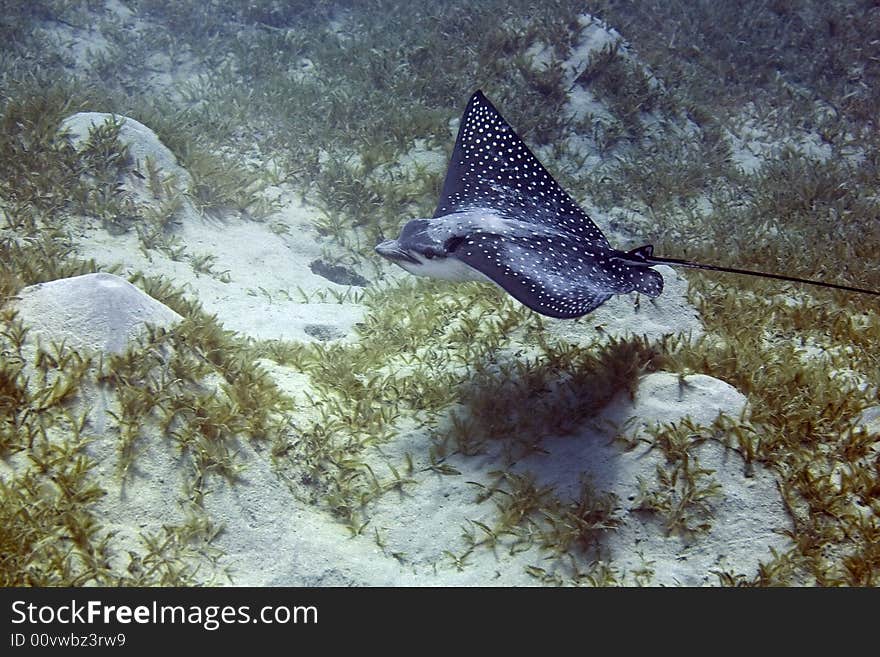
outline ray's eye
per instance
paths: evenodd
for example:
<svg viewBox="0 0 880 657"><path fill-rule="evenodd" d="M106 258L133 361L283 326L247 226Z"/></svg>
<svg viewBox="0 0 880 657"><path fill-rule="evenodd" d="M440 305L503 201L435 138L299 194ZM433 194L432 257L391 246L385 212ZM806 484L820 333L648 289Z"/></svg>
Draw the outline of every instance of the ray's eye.
<svg viewBox="0 0 880 657"><path fill-rule="evenodd" d="M424 257L427 259L432 259L434 258L436 254L434 251L430 250L426 250L424 253Z"/></svg>

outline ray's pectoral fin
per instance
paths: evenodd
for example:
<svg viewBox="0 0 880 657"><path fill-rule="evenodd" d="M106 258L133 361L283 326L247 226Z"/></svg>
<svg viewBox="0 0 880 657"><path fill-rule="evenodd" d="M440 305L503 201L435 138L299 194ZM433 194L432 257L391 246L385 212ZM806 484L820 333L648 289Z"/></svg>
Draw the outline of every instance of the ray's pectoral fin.
<svg viewBox="0 0 880 657"><path fill-rule="evenodd" d="M573 318L588 314L609 299L612 295L638 291L653 297L658 296L663 290L663 277L648 266L614 262L611 255L619 252L592 248L589 244L573 236L557 235L550 241L544 236L533 237L511 236L476 232L460 243L451 255L486 276L522 303L538 313L557 318Z"/></svg>

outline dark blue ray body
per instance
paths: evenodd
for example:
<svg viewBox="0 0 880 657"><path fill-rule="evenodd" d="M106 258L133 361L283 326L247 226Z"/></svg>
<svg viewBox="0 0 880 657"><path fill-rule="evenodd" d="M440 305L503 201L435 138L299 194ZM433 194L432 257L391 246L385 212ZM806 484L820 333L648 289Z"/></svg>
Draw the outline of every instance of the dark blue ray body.
<svg viewBox="0 0 880 657"><path fill-rule="evenodd" d="M621 294L637 290L653 297L659 295L664 284L660 274L647 267L630 266L618 260L617 251L589 241L583 237L562 233L539 236L475 232L455 250L455 257L483 274L502 287L521 303L542 314L559 318L574 318L591 312L615 294Z"/></svg>
<svg viewBox="0 0 880 657"><path fill-rule="evenodd" d="M491 233L488 225L448 253L491 279L522 303L542 314L562 318L571 318L589 313L615 294L639 291L654 297L662 292L663 280L660 274L641 264L635 265L617 259L621 254L610 246L605 236L573 199L563 190L485 96L479 90L471 98L463 115L439 202L434 215L436 219L457 213L487 211L518 228ZM534 231L523 230L522 226L535 225Z"/></svg>

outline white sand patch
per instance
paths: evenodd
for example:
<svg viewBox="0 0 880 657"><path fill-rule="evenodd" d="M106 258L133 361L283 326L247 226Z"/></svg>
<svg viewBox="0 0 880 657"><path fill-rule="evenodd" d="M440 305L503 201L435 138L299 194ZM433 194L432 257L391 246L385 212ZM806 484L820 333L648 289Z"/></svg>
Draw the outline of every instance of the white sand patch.
<svg viewBox="0 0 880 657"><path fill-rule="evenodd" d="M351 303L305 303L300 290L309 298L322 291L334 290L341 294L349 292L349 286L336 284L312 272L308 264L322 256L319 241L305 238L298 229L286 235L276 234L265 224L239 219L221 221L198 217L185 222L176 233L190 255L212 255L211 268L217 275L195 272L190 261L183 259L175 261L164 254L152 251L145 256L135 235L112 236L98 226L84 229L79 245L79 254L105 265L120 264L127 275L139 271L154 275L163 275L179 286L183 286L228 328L254 338L310 341L316 339L304 330L309 324L327 324L350 336L354 325L363 319L363 306ZM301 227L308 219L301 208L290 206L281 214L285 219ZM228 273L229 282L223 282L219 276Z"/></svg>
<svg viewBox="0 0 880 657"><path fill-rule="evenodd" d="M334 303L332 292L352 298L350 286L337 284L312 271L310 265L323 257L323 242L313 226L315 212L287 193L283 198L284 206L266 223L252 222L238 217L215 219L201 215L186 198L177 214L178 225L172 234L183 250L177 260L157 249L144 250L133 226L126 234L112 235L98 225L97 220L83 219L75 232L79 255L106 266L119 265L127 276L139 271L153 275L162 275L189 291L228 328L257 339L288 339L310 341L316 339L316 330L307 331L306 327L315 325L329 327L327 335L351 335L353 326L362 319L363 309L355 303ZM181 195L187 195L192 178L150 128L130 118L100 113L78 113L61 123L77 148L82 148L91 130L111 119L123 123L117 139L128 145L130 156L140 170L149 159L166 176L172 176ZM151 207L160 205L143 176L127 174L120 180L123 190L141 206Z"/></svg>

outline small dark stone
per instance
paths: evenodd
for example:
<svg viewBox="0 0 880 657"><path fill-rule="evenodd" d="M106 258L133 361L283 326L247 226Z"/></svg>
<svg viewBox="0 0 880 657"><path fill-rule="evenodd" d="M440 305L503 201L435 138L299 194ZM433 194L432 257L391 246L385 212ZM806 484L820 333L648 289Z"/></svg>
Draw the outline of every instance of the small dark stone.
<svg viewBox="0 0 880 657"><path fill-rule="evenodd" d="M317 259L310 263L310 268L313 273L333 282L342 285L350 285L362 287L368 286L370 282L355 272L341 265L333 265L326 263L321 259Z"/></svg>
<svg viewBox="0 0 880 657"><path fill-rule="evenodd" d="M335 326L319 324L311 324L304 326L304 332L313 337L321 341L328 341L345 337L345 332Z"/></svg>

